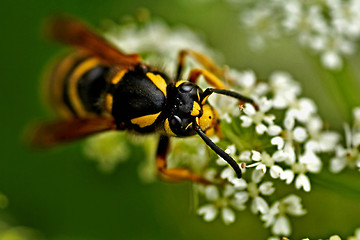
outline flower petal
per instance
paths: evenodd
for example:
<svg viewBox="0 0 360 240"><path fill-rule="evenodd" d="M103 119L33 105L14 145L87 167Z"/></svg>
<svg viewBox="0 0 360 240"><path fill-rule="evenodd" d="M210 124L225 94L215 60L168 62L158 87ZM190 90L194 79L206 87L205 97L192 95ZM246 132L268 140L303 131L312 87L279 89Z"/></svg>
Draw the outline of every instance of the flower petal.
<svg viewBox="0 0 360 240"><path fill-rule="evenodd" d="M261 124L257 124L256 127L256 132L260 135L264 134L267 130L267 128L264 124L260 123Z"/></svg>
<svg viewBox="0 0 360 240"><path fill-rule="evenodd" d="M246 188L247 187L247 183L246 182L243 178L239 179L240 178L235 178L231 180L230 180L234 187L238 190L242 190Z"/></svg>
<svg viewBox="0 0 360 240"><path fill-rule="evenodd" d="M272 233L276 235L287 236L289 236L291 232L290 222L286 216L279 216L275 221L273 226L272 229Z"/></svg>
<svg viewBox="0 0 360 240"><path fill-rule="evenodd" d="M211 201L215 201L219 199L219 192L216 186L210 185L211 186L206 186L205 191L205 196L207 200Z"/></svg>
<svg viewBox="0 0 360 240"><path fill-rule="evenodd" d="M251 207L252 212L255 214L259 212L263 214L269 211L269 207L267 203L263 198L258 196L259 197L255 197L252 202Z"/></svg>
<svg viewBox="0 0 360 240"><path fill-rule="evenodd" d="M245 103L243 110L245 114L247 114L249 116L253 116L256 112L256 111L253 105L248 103Z"/></svg>
<svg viewBox="0 0 360 240"><path fill-rule="evenodd" d="M296 188L298 189L303 188L305 192L310 192L311 188L310 181L308 177L304 174L299 174L296 179L295 184Z"/></svg>
<svg viewBox="0 0 360 240"><path fill-rule="evenodd" d="M278 136L279 137L275 137L271 139L271 144L273 145L277 145L278 150L282 149L283 148L285 143L283 138L282 138Z"/></svg>
<svg viewBox="0 0 360 240"><path fill-rule="evenodd" d="M280 166L276 165L273 165L270 169L270 176L275 179L279 178L281 175L283 171L283 170Z"/></svg>
<svg viewBox="0 0 360 240"><path fill-rule="evenodd" d="M257 151L253 150L250 152L252 152L252 156L251 159L255 161L260 161L261 159L261 153Z"/></svg>
<svg viewBox="0 0 360 240"><path fill-rule="evenodd" d="M306 130L304 128L300 127L296 127L293 132L294 140L298 142L304 142L306 140L307 136Z"/></svg>
<svg viewBox="0 0 360 240"><path fill-rule="evenodd" d="M287 181L286 182L286 184L290 184L293 181L294 177L294 172L291 170L288 169L284 171L280 174L280 179L283 180Z"/></svg>
<svg viewBox="0 0 360 240"><path fill-rule="evenodd" d="M233 211L229 208L223 208L222 211L222 218L225 224L228 225L234 222L235 220L235 215Z"/></svg>
<svg viewBox="0 0 360 240"><path fill-rule="evenodd" d="M266 195L272 195L270 194L274 193L275 189L273 186L273 182L267 181L269 182L266 182L262 183L259 187L259 192L260 190L261 194Z"/></svg>
<svg viewBox="0 0 360 240"><path fill-rule="evenodd" d="M240 120L241 118L242 122L241 126L244 127L249 127L252 123L253 122L252 118L248 117L249 116L242 115L241 117L240 115Z"/></svg>
<svg viewBox="0 0 360 240"><path fill-rule="evenodd" d="M199 216L200 215L203 215L203 219L208 222L213 221L216 217L218 213L217 207L216 209L215 206L211 204L209 204L204 206L203 206L199 208L197 212Z"/></svg>
<svg viewBox="0 0 360 240"><path fill-rule="evenodd" d="M268 134L271 136L275 136L281 133L282 130L280 126L276 125L270 125L268 128Z"/></svg>

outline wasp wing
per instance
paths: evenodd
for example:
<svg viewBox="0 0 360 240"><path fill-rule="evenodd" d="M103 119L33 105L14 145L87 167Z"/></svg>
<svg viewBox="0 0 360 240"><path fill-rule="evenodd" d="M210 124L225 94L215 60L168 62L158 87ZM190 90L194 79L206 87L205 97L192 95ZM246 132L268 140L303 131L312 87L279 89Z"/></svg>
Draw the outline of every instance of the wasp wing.
<svg viewBox="0 0 360 240"><path fill-rule="evenodd" d="M115 64L127 68L129 68L137 64L141 61L140 55L136 54L131 54L127 55L123 53L117 48L110 43L98 34L93 31L89 28L82 22L70 17L59 16L52 19L50 19L48 28L47 33L49 37L63 43L74 46L92 55L93 55L110 64Z"/></svg>
<svg viewBox="0 0 360 240"><path fill-rule="evenodd" d="M31 126L29 133L30 137L28 138L30 145L39 148L43 148L50 147L66 142L74 140L96 133L108 130L116 130L115 122L113 117L102 117L82 118L77 118L66 120L62 120L36 126Z"/></svg>

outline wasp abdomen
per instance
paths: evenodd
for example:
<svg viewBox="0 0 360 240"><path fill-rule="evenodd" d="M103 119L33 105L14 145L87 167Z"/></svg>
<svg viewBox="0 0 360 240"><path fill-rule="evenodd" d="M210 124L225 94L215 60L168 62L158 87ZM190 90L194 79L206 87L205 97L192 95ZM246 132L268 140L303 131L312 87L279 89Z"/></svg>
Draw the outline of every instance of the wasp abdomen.
<svg viewBox="0 0 360 240"><path fill-rule="evenodd" d="M55 109L61 116L66 118L73 117L87 117L90 115L101 115L105 113L106 109L104 106L103 95L106 91L108 87L107 78L110 68L101 63L97 58L84 56L79 54L73 54L68 56L58 63L52 70L48 80L48 85L47 94L55 108Z"/></svg>
<svg viewBox="0 0 360 240"><path fill-rule="evenodd" d="M106 79L109 71L109 67L100 65L99 65L87 71L84 75L83 73L82 77L78 80L77 87L77 91L79 99L85 111L93 113L100 115L104 112L104 105L103 96L108 87L108 84Z"/></svg>

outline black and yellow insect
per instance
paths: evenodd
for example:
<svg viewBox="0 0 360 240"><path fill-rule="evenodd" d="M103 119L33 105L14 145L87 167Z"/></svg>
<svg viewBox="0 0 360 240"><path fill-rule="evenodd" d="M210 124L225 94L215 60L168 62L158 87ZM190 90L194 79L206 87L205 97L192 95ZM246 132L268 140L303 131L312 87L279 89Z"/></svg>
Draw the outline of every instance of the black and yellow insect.
<svg viewBox="0 0 360 240"><path fill-rule="evenodd" d="M71 18L60 17L53 20L50 25L49 32L51 38L77 48L74 52L57 63L50 72L47 83L47 91L50 102L60 116L60 120L39 126L33 131L32 144L39 146L51 146L99 132L110 130L128 130L139 134L154 133L160 133L160 138L157 153L157 168L162 175L171 179L188 179L200 182L207 182L202 177L192 173L186 169L166 169L166 156L169 144L169 137L185 137L197 134L203 139L208 146L231 165L240 178L241 170L238 164L228 155L210 140L207 135L213 134L219 131L218 115L215 109L209 105L207 99L212 93L216 93L230 96L244 102L254 103L252 99L243 96L227 89L217 76L222 73L222 69L216 66L206 57L192 50L184 50L179 53L177 76L173 80L161 71L142 62L138 54L126 55L89 29L82 23ZM192 69L187 80L180 80L185 59L189 54L202 64L205 69ZM202 91L195 83L201 74L205 79L213 87Z"/></svg>

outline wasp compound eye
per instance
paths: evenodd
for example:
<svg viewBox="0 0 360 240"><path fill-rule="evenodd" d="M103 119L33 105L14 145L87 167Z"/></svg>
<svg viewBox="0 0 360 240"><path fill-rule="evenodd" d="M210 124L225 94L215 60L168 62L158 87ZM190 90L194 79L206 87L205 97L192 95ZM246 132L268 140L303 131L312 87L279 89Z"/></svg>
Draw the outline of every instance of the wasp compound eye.
<svg viewBox="0 0 360 240"><path fill-rule="evenodd" d="M175 115L174 115L169 118L169 123L171 128L174 132L178 132L182 128L182 124L183 122L179 116Z"/></svg>
<svg viewBox="0 0 360 240"><path fill-rule="evenodd" d="M169 126L172 131L178 136L183 136L181 137L193 135L194 132L192 127L191 126L193 122L193 118L181 117L177 115L173 115L168 118L169 120Z"/></svg>
<svg viewBox="0 0 360 240"><path fill-rule="evenodd" d="M194 89L194 84L193 84L189 82L184 82L186 83L181 84L179 87L180 92L185 93L187 93Z"/></svg>

